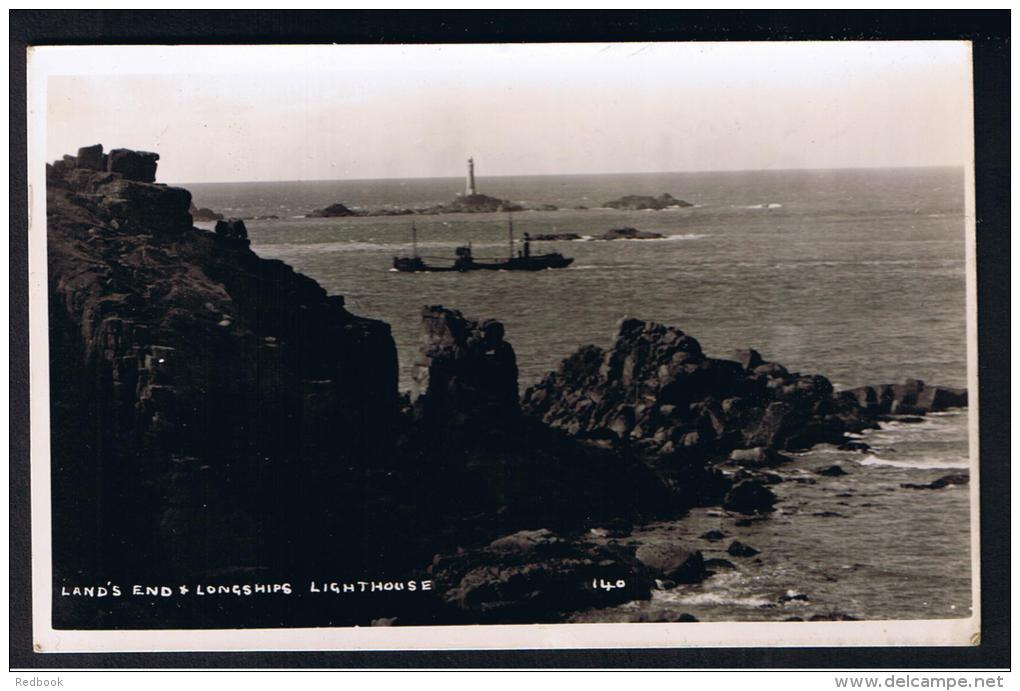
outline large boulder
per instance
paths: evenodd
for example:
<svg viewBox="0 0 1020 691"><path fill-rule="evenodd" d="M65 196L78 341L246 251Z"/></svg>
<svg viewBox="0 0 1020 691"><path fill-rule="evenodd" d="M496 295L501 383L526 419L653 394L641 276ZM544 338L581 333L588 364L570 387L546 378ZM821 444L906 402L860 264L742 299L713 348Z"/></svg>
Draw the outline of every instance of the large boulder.
<svg viewBox="0 0 1020 691"><path fill-rule="evenodd" d="M88 146L79 148L75 162L75 167L89 170L98 171L106 170L106 157L103 153L103 147L101 143L96 145Z"/></svg>
<svg viewBox="0 0 1020 691"><path fill-rule="evenodd" d="M108 156L106 170L120 174L128 179L143 182L154 182L159 158L158 154L150 152L136 151L121 148L111 150Z"/></svg>
<svg viewBox="0 0 1020 691"><path fill-rule="evenodd" d="M636 599L648 599L651 595L651 579L625 551L562 538L551 531L543 529L517 533L495 540L486 547L436 557L430 569L442 600L467 622L486 623L533 623L563 621L572 611L613 606Z"/></svg>
<svg viewBox="0 0 1020 691"><path fill-rule="evenodd" d="M777 498L775 494L759 481L755 479L747 479L735 484L726 496L723 505L725 509L747 515L761 514L773 511Z"/></svg>
<svg viewBox="0 0 1020 691"><path fill-rule="evenodd" d="M658 577L667 579L677 583L699 583L706 577L705 561L701 552L681 545L673 544L650 543L642 545L636 550L635 557L643 564L651 569Z"/></svg>
<svg viewBox="0 0 1020 691"><path fill-rule="evenodd" d="M248 242L248 237L247 230L243 220L235 218L217 221L214 231L216 235L229 240Z"/></svg>

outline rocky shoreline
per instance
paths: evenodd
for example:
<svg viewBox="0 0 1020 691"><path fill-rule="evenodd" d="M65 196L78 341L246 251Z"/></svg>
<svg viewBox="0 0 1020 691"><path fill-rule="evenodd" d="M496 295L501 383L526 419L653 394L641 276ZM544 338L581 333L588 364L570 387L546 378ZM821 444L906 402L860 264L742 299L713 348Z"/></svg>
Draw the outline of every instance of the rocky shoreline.
<svg viewBox="0 0 1020 691"><path fill-rule="evenodd" d="M674 327L630 319L620 322L612 348L583 347L521 395L515 354L499 321L472 319L444 306L426 306L422 312L422 340L412 396L398 394L396 350L388 324L352 314L313 280L251 252L243 220L221 219L212 232L195 228L190 192L155 183L157 154L94 146L47 167L55 586L129 578L232 583L245 579L363 578L366 573L397 573L434 581L433 595L415 600L378 598L362 606L324 606L314 598L255 607L239 604L199 613L185 605L142 608L127 603L54 601L58 622L84 628L192 616L206 626L243 621L270 626L281 620L314 624L514 622L563 621L576 613L648 597L653 590L702 580L726 564L710 563L690 544L636 548L621 540L637 525L680 516L693 507L716 507L746 521L766 521L778 501L773 470L789 462L788 453L824 443L865 450L852 436L892 415L918 415L966 405L966 392L915 381L835 392L825 376L794 373L748 349L723 359L706 356L695 338ZM730 545L734 559L747 556L747 545Z"/></svg>

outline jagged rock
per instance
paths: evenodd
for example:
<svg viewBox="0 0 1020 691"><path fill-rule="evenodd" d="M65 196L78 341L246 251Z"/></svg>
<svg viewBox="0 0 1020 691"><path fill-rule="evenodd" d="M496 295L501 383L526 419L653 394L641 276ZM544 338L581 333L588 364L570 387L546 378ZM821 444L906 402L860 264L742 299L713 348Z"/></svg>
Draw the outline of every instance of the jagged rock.
<svg viewBox="0 0 1020 691"><path fill-rule="evenodd" d="M760 553L758 550L735 539L727 548L727 553L733 556L746 558L754 556Z"/></svg>
<svg viewBox="0 0 1020 691"><path fill-rule="evenodd" d="M737 483L727 494L723 505L725 509L747 515L771 512L778 497L758 480L749 479Z"/></svg>
<svg viewBox="0 0 1020 691"><path fill-rule="evenodd" d="M676 583L699 583L706 577L704 559L701 552L683 546L671 544L643 544L636 550L635 557L659 576L671 580Z"/></svg>
<svg viewBox="0 0 1020 691"><path fill-rule="evenodd" d="M484 424L488 421L514 419L519 415L518 372L513 347L504 340L504 327L500 322L493 320L474 321L466 318L459 312L438 306L423 308L422 317L424 326L421 358L415 367L414 378L419 396L415 406L420 416L427 417L443 417L461 424Z"/></svg>
<svg viewBox="0 0 1020 691"><path fill-rule="evenodd" d="M802 449L821 442L843 443L846 432L857 432L876 425L855 402L846 397L834 397L830 383L824 377L795 375L775 363L758 363L759 354L745 353L741 362L705 357L697 340L678 329L627 318L620 323L614 345L608 352L588 347L565 360L557 372L551 373L524 394L524 411L576 436L594 438L613 428L620 441L645 440L661 449L683 449L690 460L755 447L773 449L767 452L754 451L749 454L767 453L766 463L782 459L774 449Z"/></svg>
<svg viewBox="0 0 1020 691"><path fill-rule="evenodd" d="M657 197L642 195L626 195L616 200L605 202L602 206L608 208L624 210L659 210L672 207L689 207L693 205L688 202L677 199L668 193L664 193Z"/></svg>
<svg viewBox="0 0 1020 691"><path fill-rule="evenodd" d="M731 561L721 558L711 558L705 560L705 566L708 568L721 568L734 569L737 567Z"/></svg>
<svg viewBox="0 0 1020 691"><path fill-rule="evenodd" d="M800 450L822 442L843 443L846 434L876 426L875 420L852 399L834 396L830 381L821 376L792 374L779 364L760 362L760 355L751 351L739 355L741 362L707 357L696 339L675 328L628 318L620 322L614 344L608 351L589 345L563 361L558 369L525 392L522 409L530 416L580 439L613 446L638 445L651 467L693 505L722 501L729 488L725 478L706 472L712 460L732 455L737 463L751 467L770 467L789 459L776 449Z"/></svg>
<svg viewBox="0 0 1020 691"><path fill-rule="evenodd" d="M443 601L460 613L466 621L482 623L528 623L562 621L568 612L581 609L612 606L637 599L648 599L651 595L651 580L637 564L623 552L591 544L563 539L545 529L515 534L493 541L489 547L436 558L430 570Z"/></svg>
<svg viewBox="0 0 1020 691"><path fill-rule="evenodd" d="M815 473L822 476L833 477L843 476L849 474L839 465L834 465L816 469L815 468Z"/></svg>
<svg viewBox="0 0 1020 691"><path fill-rule="evenodd" d="M720 531L716 530L712 530L705 533L700 536L701 538L711 542L719 541L725 538L725 534Z"/></svg>

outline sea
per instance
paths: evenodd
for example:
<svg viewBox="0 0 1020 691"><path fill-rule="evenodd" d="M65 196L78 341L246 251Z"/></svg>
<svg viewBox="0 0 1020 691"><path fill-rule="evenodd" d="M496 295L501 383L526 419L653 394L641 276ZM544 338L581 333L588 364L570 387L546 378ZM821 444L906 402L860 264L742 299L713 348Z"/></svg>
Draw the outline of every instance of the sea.
<svg viewBox="0 0 1020 691"><path fill-rule="evenodd" d="M698 340L709 355L726 358L735 349L752 347L790 370L827 375L837 389L917 378L934 385L967 386L964 171L958 168L914 168L493 177L479 179L479 192L529 206L556 205L557 211L306 219L309 212L340 202L353 209L424 207L447 203L464 190L463 178L181 184L191 190L196 204L245 221L255 253L282 260L318 281L330 294L343 294L351 312L389 322L398 348L401 388L409 389L420 338L420 312L424 305L445 305L471 317L500 319L517 354L522 392L582 345L611 346L617 323L626 316L677 326ZM967 618L972 612L971 578L970 487L960 484L936 491L902 488L970 468L967 410L929 415L920 422L896 421L861 436L872 447L866 454L816 446L779 470L777 511L767 520L745 525L719 509L697 509L681 520L636 527L629 540L635 544L661 541L693 544L707 557L729 560L703 583L655 591L652 599L579 616L578 621L662 621L687 613L702 621L769 620L853 617L861 620ZM392 258L412 253L412 219L417 229L417 251L431 264L452 264L455 248L470 243L475 257L504 258L519 251L522 234L577 233L582 240L532 243L532 254L555 250L575 259L570 268L535 272L405 273L392 271ZM628 194L659 195L666 192L694 206L651 211L605 209L604 203ZM621 226L659 233L663 239L602 241L590 239ZM753 557L733 557L725 551L734 538L759 550ZM837 477L818 476L816 469L839 464L848 474ZM723 531L725 540L710 542L700 536L709 531ZM507 227L511 221L518 241L511 249Z"/></svg>

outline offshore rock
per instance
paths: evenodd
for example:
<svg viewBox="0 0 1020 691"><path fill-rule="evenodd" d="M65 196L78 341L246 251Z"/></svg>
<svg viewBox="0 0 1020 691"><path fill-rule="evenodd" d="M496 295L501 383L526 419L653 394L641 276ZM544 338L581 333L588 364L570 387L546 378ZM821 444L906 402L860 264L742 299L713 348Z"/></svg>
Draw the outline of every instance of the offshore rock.
<svg viewBox="0 0 1020 691"><path fill-rule="evenodd" d="M338 202L327 207L310 212L306 217L313 218L322 218L343 217L356 216L361 215L359 212L352 210L345 205Z"/></svg>
<svg viewBox="0 0 1020 691"><path fill-rule="evenodd" d="M771 512L777 499L776 495L757 479L748 479L737 483L727 494L723 503L725 509L747 515L762 514Z"/></svg>
<svg viewBox="0 0 1020 691"><path fill-rule="evenodd" d="M942 489L951 485L965 485L969 483L969 474L965 473L959 473L943 476L927 484L904 483L900 487L911 489L934 489L932 490Z"/></svg>
<svg viewBox="0 0 1020 691"><path fill-rule="evenodd" d="M734 540L727 548L727 553L732 556L747 558L759 554L759 550L743 543L738 540Z"/></svg>
<svg viewBox="0 0 1020 691"><path fill-rule="evenodd" d="M667 192L657 197L644 195L626 195L616 200L605 202L602 206L608 208L623 210L659 210L674 207L689 207L693 205L688 202L677 199Z"/></svg>
<svg viewBox="0 0 1020 691"><path fill-rule="evenodd" d="M659 233L643 231L630 227L613 228L597 238L602 240L609 241L624 239L663 239L665 236Z"/></svg>
<svg viewBox="0 0 1020 691"><path fill-rule="evenodd" d="M189 209L193 222L208 222L221 220L224 218L223 215L216 212L211 209L204 207L199 208L192 202Z"/></svg>

